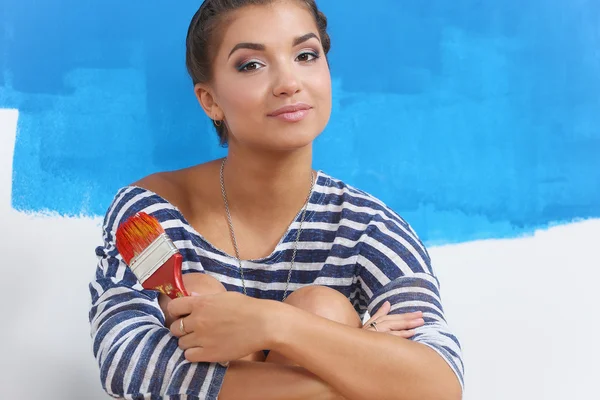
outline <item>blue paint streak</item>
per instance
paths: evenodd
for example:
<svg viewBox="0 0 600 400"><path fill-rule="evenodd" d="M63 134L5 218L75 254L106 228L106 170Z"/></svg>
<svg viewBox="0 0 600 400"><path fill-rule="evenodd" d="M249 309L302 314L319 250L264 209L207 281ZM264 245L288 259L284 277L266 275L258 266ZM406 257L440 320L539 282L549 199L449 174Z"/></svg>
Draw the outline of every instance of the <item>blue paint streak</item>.
<svg viewBox="0 0 600 400"><path fill-rule="evenodd" d="M334 111L331 123L315 145L315 166L381 198L405 217L428 243L445 243L493 237L511 237L559 223L600 216L600 34L600 3L594 0L570 2L554 0L508 1L439 0L424 2L379 1L371 10L360 0L319 1L330 20L333 49L330 56L334 81ZM0 33L0 107L19 108L20 116L14 162L13 207L28 211L52 210L67 215L103 215L116 189L152 172L180 168L224 155L208 122L195 101L184 67L184 41L188 23L199 2L180 1L159 7L141 1L119 2L112 0L89 5L68 1L41 2L8 0L0 18L8 23Z"/></svg>

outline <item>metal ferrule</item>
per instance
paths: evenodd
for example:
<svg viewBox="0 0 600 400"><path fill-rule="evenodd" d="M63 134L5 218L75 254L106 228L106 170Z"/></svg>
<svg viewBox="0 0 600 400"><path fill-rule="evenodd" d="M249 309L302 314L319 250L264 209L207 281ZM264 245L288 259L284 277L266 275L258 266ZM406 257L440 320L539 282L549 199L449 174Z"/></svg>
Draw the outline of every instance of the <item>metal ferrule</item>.
<svg viewBox="0 0 600 400"><path fill-rule="evenodd" d="M130 267L138 279L142 283L164 264L168 259L178 252L178 250L168 236L164 233L159 236L143 251L132 260L130 264Z"/></svg>

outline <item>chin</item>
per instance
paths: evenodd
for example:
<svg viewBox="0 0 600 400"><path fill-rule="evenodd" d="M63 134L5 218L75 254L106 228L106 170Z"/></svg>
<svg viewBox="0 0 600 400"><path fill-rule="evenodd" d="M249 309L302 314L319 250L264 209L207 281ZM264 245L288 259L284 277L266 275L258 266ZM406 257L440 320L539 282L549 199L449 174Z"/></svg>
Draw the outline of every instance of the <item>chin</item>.
<svg viewBox="0 0 600 400"><path fill-rule="evenodd" d="M316 126L313 124L305 124L299 123L295 125L281 128L272 132L271 134L266 136L270 138L270 143L272 147L278 148L284 150L293 150L303 148L312 144L314 140L318 137L323 130L324 127Z"/></svg>
<svg viewBox="0 0 600 400"><path fill-rule="evenodd" d="M304 120L294 123L276 121L271 121L267 124L255 125L243 134L237 137L238 144L248 146L258 150L290 152L291 151L299 150L311 145L324 129L327 121ZM262 132L258 135L254 132Z"/></svg>
<svg viewBox="0 0 600 400"><path fill-rule="evenodd" d="M281 138L272 141L268 143L263 143L262 146L263 147L273 151L279 151L288 152L302 149L312 145L313 142L318 135L307 137L309 136L296 137L289 137Z"/></svg>
<svg viewBox="0 0 600 400"><path fill-rule="evenodd" d="M301 130L289 130L281 131L261 137L260 140L253 141L252 147L259 148L269 151L274 151L289 152L302 149L312 145L313 141L318 137L320 133L313 130L303 129Z"/></svg>

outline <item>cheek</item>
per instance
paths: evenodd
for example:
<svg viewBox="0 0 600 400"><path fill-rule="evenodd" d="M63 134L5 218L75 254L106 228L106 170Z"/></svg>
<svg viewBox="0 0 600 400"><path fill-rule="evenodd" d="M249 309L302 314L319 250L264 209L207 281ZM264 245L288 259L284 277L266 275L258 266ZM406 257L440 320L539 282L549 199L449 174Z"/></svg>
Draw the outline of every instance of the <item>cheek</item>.
<svg viewBox="0 0 600 400"><path fill-rule="evenodd" d="M331 80L330 72L326 64L314 77L312 81L313 85L313 92L315 96L319 102L319 107L322 113L329 113L331 110L332 97Z"/></svg>
<svg viewBox="0 0 600 400"><path fill-rule="evenodd" d="M257 91L247 87L232 85L224 94L225 101L222 105L226 114L235 114L229 117L233 118L241 112L246 112L254 109L260 105L260 96Z"/></svg>
<svg viewBox="0 0 600 400"><path fill-rule="evenodd" d="M220 104L231 127L236 130L242 128L251 126L259 122L264 113L264 94L262 89L256 85L251 85L246 82L239 82L229 81L232 83L221 90L221 99L222 103Z"/></svg>

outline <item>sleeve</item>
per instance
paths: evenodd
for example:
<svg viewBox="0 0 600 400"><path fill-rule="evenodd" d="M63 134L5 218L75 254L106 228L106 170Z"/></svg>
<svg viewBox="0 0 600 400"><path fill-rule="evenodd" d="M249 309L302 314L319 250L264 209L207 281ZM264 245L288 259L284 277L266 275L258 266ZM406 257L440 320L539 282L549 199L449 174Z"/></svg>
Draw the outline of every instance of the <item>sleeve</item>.
<svg viewBox="0 0 600 400"><path fill-rule="evenodd" d="M372 316L386 300L391 304L390 314L399 314L422 311L425 325L416 329L416 334L410 339L428 346L437 352L449 365L455 373L464 390L464 368L462 360L460 343L455 335L451 332L445 319L440 294L439 283L431 267L431 262L427 251L408 224L391 212L376 214L363 235L360 246L358 261L360 283L363 297L368 299L367 305L368 313Z"/></svg>
<svg viewBox="0 0 600 400"><path fill-rule="evenodd" d="M101 383L106 392L113 397L129 399L216 399L221 388L226 368L216 363L190 363L184 357L183 351L178 348L177 340L164 325L164 316L158 304L157 295L154 291L144 290L132 271L127 267L116 249L114 240L116 230L120 223L139 211L143 211L157 218L163 224L174 218L165 201L152 193L140 188L128 187L118 192L104 219L103 230L104 243L95 250L98 260L95 279L89 285L92 301L89 316L94 355L99 365Z"/></svg>

